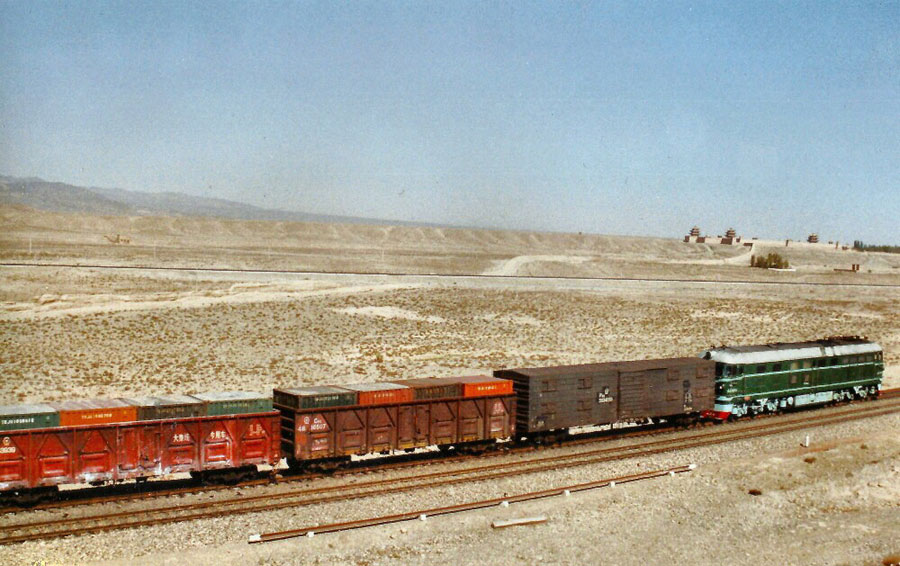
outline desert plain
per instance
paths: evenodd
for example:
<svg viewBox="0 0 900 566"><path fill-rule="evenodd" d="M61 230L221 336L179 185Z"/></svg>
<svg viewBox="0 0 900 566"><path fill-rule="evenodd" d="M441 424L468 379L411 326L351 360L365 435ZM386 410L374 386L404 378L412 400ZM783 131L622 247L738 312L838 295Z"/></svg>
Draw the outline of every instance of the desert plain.
<svg viewBox="0 0 900 566"><path fill-rule="evenodd" d="M829 246L733 246L687 243L672 239L437 228L242 221L196 218L108 217L44 212L8 205L0 213L0 404L237 389L267 391L278 386L346 383L487 373L498 368L694 355L708 346L808 340L831 335L865 335L885 348L885 387L900 387L900 255L857 252ZM604 465L514 485L484 485L418 497L444 501L515 490L531 482L582 481L693 458L698 471L664 484L573 497L563 503L526 504L518 513L546 513L547 524L495 533L488 527L494 512L475 512L410 527L374 528L367 532L249 547L245 541L254 524L245 517L196 522L0 548L3 563L386 564L390 563L531 564L880 564L884 556L900 551L900 419L891 415L813 432L813 462L794 437L779 437L641 462ZM422 502L387 499L314 511L322 521L345 519L373 508L399 509ZM778 272L749 268L750 255L771 251L785 255L796 271ZM275 529L296 519L275 512L259 520ZM842 271L854 263L862 266L857 273ZM760 488L762 496L748 495L748 487Z"/></svg>

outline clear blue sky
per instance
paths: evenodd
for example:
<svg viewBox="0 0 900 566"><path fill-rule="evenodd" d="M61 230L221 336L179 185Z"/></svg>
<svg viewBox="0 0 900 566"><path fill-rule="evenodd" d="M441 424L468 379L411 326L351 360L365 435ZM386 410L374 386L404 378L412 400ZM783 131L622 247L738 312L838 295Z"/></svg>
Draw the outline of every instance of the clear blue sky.
<svg viewBox="0 0 900 566"><path fill-rule="evenodd" d="M604 2L600 3L446 2L205 3L201 2L0 2L0 173L97 186L215 196L273 208L492 227L679 237L695 223L714 235L733 225L744 236L800 238L815 230L826 238L900 244L900 2Z"/></svg>

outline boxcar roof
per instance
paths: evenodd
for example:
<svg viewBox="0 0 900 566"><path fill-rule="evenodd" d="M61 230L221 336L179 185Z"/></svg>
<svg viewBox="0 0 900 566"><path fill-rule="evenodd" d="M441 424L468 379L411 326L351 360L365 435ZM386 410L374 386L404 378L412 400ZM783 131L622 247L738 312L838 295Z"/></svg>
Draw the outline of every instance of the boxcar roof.
<svg viewBox="0 0 900 566"><path fill-rule="evenodd" d="M530 377L578 377L618 371L628 372L689 366L694 366L704 362L695 357L684 357L680 358L668 358L645 360L611 362L531 368L512 368L496 372L510 372Z"/></svg>
<svg viewBox="0 0 900 566"><path fill-rule="evenodd" d="M766 363L797 359L804 359L881 352L882 348L877 343L855 337L842 337L813 341L790 343L775 343L760 345L722 347L709 349L701 353L700 357L728 364Z"/></svg>

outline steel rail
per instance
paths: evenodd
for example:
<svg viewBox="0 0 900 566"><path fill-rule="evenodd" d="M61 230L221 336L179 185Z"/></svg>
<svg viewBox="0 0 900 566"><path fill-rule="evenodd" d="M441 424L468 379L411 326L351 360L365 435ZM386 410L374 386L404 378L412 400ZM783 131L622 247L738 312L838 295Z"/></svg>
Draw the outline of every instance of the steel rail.
<svg viewBox="0 0 900 566"><path fill-rule="evenodd" d="M25 509L15 506L0 508L0 514L9 515L37 510L47 510L108 503L118 503L179 495L187 495L272 484L272 479L251 479L232 485L196 485L176 488L156 489L129 493L60 500L43 503ZM492 457L536 450L535 446L527 445L488 451L478 455L450 456L439 454L421 454L422 458L409 461L374 462L370 465L364 464L348 469L341 469L331 473L307 473L276 476L277 483L288 483L320 479L327 477L342 477L384 471L391 471L437 464L452 463L480 458ZM658 435L683 430L681 427L671 425L661 426L657 424L607 430L565 437L552 446L576 446L612 440L629 439ZM782 422L789 422L790 416L764 414L757 417L748 417L739 422L745 423L754 418L780 418ZM900 388L882 390L880 398L886 400L900 395ZM84 488L67 494L90 490L103 488ZM798 413L793 418L805 418ZM0 533L4 530L4 526L0 524ZM166 483L171 480L159 480Z"/></svg>
<svg viewBox="0 0 900 566"><path fill-rule="evenodd" d="M448 456L435 453L433 458L421 460L398 462L377 462L372 465L337 471L331 474L312 473L284 476L278 476L277 483L289 483L333 477L353 476L375 472L400 470L427 465L465 462L480 458L532 452L542 447L526 444L488 452L476 455ZM43 504L32 508L36 510L58 509L84 505L131 501L175 495L195 494L272 484L270 479L254 479L234 485L196 486L81 499ZM555 447L579 446L614 440L627 440L681 431L688 434L683 428L676 426L646 425L624 429L614 429L567 437L550 446ZM677 438L646 442L630 446L606 448L555 457L563 460L584 455L623 451L659 444L669 444L682 440ZM791 415L763 415L762 418L780 417L779 423L787 424L796 420L809 420L808 414L795 413ZM769 425L752 424L749 417L739 422L742 431ZM304 493L318 493L320 489L327 492L331 488L315 488ZM23 510L18 508L9 508L9 514ZM429 477L434 474L417 474L417 478ZM9 530L9 526L0 525L0 532ZM840 413L832 412L818 417L833 416ZM838 410L853 406L849 404L837 407ZM479 470L488 469L492 466L479 466ZM364 482L355 486L365 486L372 482ZM696 435L683 438L696 438ZM900 392L900 388L891 391ZM241 498L245 503L248 498Z"/></svg>
<svg viewBox="0 0 900 566"><path fill-rule="evenodd" d="M747 279L728 280L710 279L620 277L612 276L530 276L491 274L439 274L435 273L326 271L277 269L249 269L245 268L165 266L153 265L127 265L62 263L0 262L0 267L24 267L79 268L113 270L141 270L212 273L281 274L301 275L393 277L401 277L427 279L439 279L443 278L539 281L585 281L684 283L788 286L846 287L900 288L900 284L891 283L827 282L787 281L759 281Z"/></svg>
<svg viewBox="0 0 900 566"><path fill-rule="evenodd" d="M250 544L276 541L303 536L344 531L380 525L390 524L435 516L439 516L473 510L495 507L503 503L515 503L540 499L606 487L689 472L695 468L689 465L594 481L538 491L522 493L510 496L475 501L454 505L362 519L358 520L255 535L250 537L248 541Z"/></svg>
<svg viewBox="0 0 900 566"><path fill-rule="evenodd" d="M4 532L64 526L63 529L5 537L0 543L11 543L127 528L278 509L344 500L349 496L355 498L451 485L458 483L493 479L592 464L753 438L892 413L900 407L900 402L888 405L867 406L837 414L821 415L797 422L768 422L736 430L727 429L717 432L646 443L641 445L606 449L520 462L514 462L394 479L380 480L349 486L333 486L316 490L307 490L199 503L153 510L142 510L143 519L70 528L66 526L91 521L101 522L132 517L134 512L121 512L112 514L6 526ZM339 493L301 501L283 500L322 493L358 490L365 487L373 488L363 493L343 494ZM186 514L149 518L145 516L168 512L181 513L187 510L201 510L211 508L217 509ZM386 491L385 486L432 479L443 478L436 482L410 485L398 485ZM222 508L256 502L260 504L235 510ZM466 475L483 473L473 479Z"/></svg>

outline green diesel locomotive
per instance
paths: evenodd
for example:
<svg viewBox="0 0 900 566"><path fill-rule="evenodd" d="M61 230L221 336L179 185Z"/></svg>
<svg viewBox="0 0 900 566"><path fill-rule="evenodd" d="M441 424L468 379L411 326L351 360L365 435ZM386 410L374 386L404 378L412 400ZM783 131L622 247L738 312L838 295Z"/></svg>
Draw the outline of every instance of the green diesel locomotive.
<svg viewBox="0 0 900 566"><path fill-rule="evenodd" d="M855 336L837 336L814 341L714 348L701 353L701 358L716 361L716 398L714 410L703 416L719 420L782 410L789 408L877 396L880 390L884 366L882 349L877 343Z"/></svg>

